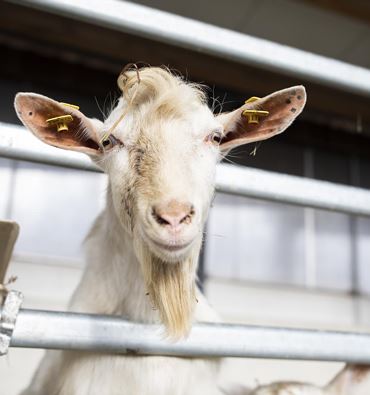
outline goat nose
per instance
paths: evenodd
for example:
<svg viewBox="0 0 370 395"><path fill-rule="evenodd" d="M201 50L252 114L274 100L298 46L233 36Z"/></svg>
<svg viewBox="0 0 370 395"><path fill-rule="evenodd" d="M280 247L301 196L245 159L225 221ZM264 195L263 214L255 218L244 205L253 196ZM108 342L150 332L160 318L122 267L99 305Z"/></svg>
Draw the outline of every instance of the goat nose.
<svg viewBox="0 0 370 395"><path fill-rule="evenodd" d="M153 207L152 214L154 218L157 223L163 226L168 226L172 228L176 228L181 224L190 224L193 216L195 212L192 204L188 203L180 202L176 200L172 200L167 203L159 204Z"/></svg>

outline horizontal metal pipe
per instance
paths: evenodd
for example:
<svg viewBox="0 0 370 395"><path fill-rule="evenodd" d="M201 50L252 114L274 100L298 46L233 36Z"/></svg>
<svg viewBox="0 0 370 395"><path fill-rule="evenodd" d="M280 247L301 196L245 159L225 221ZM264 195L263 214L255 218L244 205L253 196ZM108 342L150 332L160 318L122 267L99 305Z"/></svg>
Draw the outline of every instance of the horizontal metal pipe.
<svg viewBox="0 0 370 395"><path fill-rule="evenodd" d="M334 87L350 92L366 96L370 96L370 71L364 68L269 41L172 14L155 9L125 1L111 0L7 0L11 2L94 24L106 27L115 30L174 45L260 68Z"/></svg>
<svg viewBox="0 0 370 395"><path fill-rule="evenodd" d="M28 131L23 127L11 124L0 122L0 157L18 160L23 160L38 163L76 169L86 171L101 172L102 170L97 166L86 156L82 154L74 152L62 150L42 143L38 140Z"/></svg>
<svg viewBox="0 0 370 395"><path fill-rule="evenodd" d="M334 211L355 215L370 216L370 191L362 189L321 181L232 165L220 164L217 169L216 178L216 187L219 192L236 195L290 204ZM22 160L88 171L101 172L101 169L97 166L85 155L48 146L40 142L22 127L8 124L0 123L0 157Z"/></svg>
<svg viewBox="0 0 370 395"><path fill-rule="evenodd" d="M370 334L351 333L296 329L220 324L195 324L188 339L176 342L165 340L163 328L159 326L134 323L114 316L104 316L34 310L21 310L18 316L10 347L61 349L144 355L165 355L191 357L241 357L341 361L370 364Z"/></svg>
<svg viewBox="0 0 370 395"><path fill-rule="evenodd" d="M216 183L218 191L226 193L283 203L332 211L364 216L370 216L370 191L365 189L342 185L300 177L237 166L224 164L218 167L216 175Z"/></svg>

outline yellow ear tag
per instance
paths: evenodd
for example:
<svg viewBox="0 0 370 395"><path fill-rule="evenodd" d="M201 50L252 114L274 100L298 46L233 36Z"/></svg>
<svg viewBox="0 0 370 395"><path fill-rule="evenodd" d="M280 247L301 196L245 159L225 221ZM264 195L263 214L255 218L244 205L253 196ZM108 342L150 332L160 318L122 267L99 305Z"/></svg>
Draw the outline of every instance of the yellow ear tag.
<svg viewBox="0 0 370 395"><path fill-rule="evenodd" d="M269 112L268 111L258 110L244 110L242 114L242 115L247 117L248 119L248 123L251 124L258 124L259 122L259 117L268 116L269 114ZM251 103L261 98L254 96L245 101L245 104Z"/></svg>
<svg viewBox="0 0 370 395"><path fill-rule="evenodd" d="M68 127L67 124L73 121L73 117L70 115L62 115L64 116L60 116L48 119L45 121L49 124L47 125L56 125L58 133L59 132L68 131Z"/></svg>
<svg viewBox="0 0 370 395"><path fill-rule="evenodd" d="M251 97L245 101L245 104L250 103L256 101L260 99L260 97L253 96Z"/></svg>
<svg viewBox="0 0 370 395"><path fill-rule="evenodd" d="M77 105L70 104L68 103L61 102L59 103L63 105L74 109L79 110L80 107Z"/></svg>

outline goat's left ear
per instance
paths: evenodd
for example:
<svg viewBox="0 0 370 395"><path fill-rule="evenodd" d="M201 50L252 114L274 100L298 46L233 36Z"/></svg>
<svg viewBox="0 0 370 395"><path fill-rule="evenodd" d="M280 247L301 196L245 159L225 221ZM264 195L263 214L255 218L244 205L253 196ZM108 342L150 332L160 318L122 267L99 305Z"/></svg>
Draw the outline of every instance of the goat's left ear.
<svg viewBox="0 0 370 395"><path fill-rule="evenodd" d="M98 156L101 152L100 148L99 131L102 129L103 123L97 120L88 118L77 109L72 106L63 104L44 96L33 93L18 93L15 98L15 108L18 116L25 126L37 137L42 141L48 144L59 148L81 152L93 156Z"/></svg>
<svg viewBox="0 0 370 395"><path fill-rule="evenodd" d="M227 151L237 146L267 139L283 132L302 111L306 102L306 94L304 86L295 86L274 93L263 98L248 102L238 109L230 113L226 113L219 115L217 119L224 125L224 136L221 141L220 146L222 151ZM247 110L256 110L268 113L256 114L258 123L253 122L253 111L249 115Z"/></svg>

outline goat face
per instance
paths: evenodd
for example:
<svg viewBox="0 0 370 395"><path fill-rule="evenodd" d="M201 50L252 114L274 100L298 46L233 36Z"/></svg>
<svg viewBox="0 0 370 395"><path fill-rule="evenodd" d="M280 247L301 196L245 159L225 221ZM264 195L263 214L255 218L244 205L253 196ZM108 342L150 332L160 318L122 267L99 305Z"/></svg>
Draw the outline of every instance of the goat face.
<svg viewBox="0 0 370 395"><path fill-rule="evenodd" d="M192 250L200 246L202 235L202 230L213 193L215 166L219 157L219 149L212 136L221 136L222 127L205 104L197 101L184 104L178 114L173 114L167 118L161 116L150 106L143 106L137 120L131 120L128 125L124 122L115 130L114 134L124 145L108 156L105 166L110 178L114 206L118 216L127 230L132 232L155 255L164 262L177 262L185 259L192 254ZM122 100L108 120L108 125L114 122L116 112L120 112L123 105ZM136 127L130 126L131 121Z"/></svg>
<svg viewBox="0 0 370 395"><path fill-rule="evenodd" d="M238 145L267 138L284 130L302 109L305 101L305 93L302 87L292 88L245 106L231 113L215 117L207 106L205 95L199 87L185 82L164 69L147 68L140 71L140 78L135 71L127 72L118 82L124 96L106 121L105 129L111 131L115 140L122 142L121 147L115 149L104 161L106 170L110 176L114 207L123 225L160 260L168 263L182 261L190 257L201 245L202 231L214 190L215 166L222 153ZM259 124L249 124L242 112L247 109L261 109L269 111L269 115Z"/></svg>

